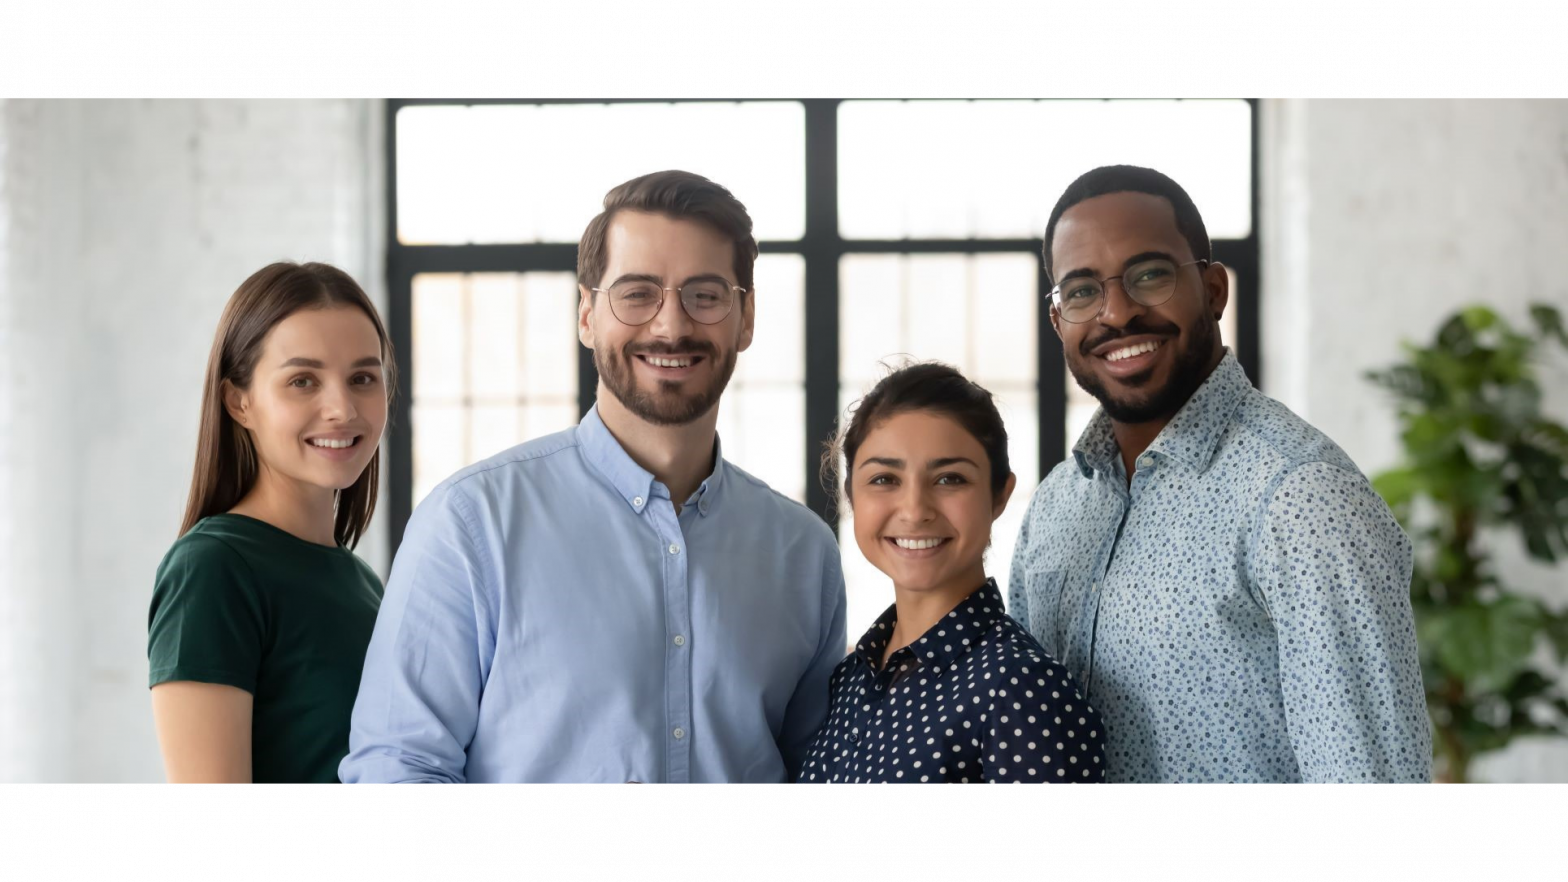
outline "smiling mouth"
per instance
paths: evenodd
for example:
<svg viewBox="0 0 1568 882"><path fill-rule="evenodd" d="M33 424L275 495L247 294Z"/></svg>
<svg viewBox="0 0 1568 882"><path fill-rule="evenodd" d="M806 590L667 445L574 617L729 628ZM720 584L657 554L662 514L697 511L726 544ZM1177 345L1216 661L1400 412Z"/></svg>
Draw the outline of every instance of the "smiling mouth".
<svg viewBox="0 0 1568 882"><path fill-rule="evenodd" d="M667 370L673 369L678 370L693 367L704 360L704 356L692 355L673 356L651 355L635 355L639 360L651 366Z"/></svg>
<svg viewBox="0 0 1568 882"><path fill-rule="evenodd" d="M886 541L901 549L911 551L918 551L935 549L951 541L950 537L932 538L902 538L886 537Z"/></svg>
<svg viewBox="0 0 1568 882"><path fill-rule="evenodd" d="M1149 341L1113 350L1103 356L1107 361L1115 363L1138 357L1145 354L1154 352L1163 345L1163 341Z"/></svg>
<svg viewBox="0 0 1568 882"><path fill-rule="evenodd" d="M896 537L883 535L880 539L887 544L883 548L882 559L894 566L941 566L939 559L952 561L949 555L949 546L953 544L954 538L950 536L942 537L923 536L919 537Z"/></svg>
<svg viewBox="0 0 1568 882"><path fill-rule="evenodd" d="M314 447L322 449L335 450L346 449L354 447L362 440L363 436L355 436L351 439L309 439L306 443Z"/></svg>

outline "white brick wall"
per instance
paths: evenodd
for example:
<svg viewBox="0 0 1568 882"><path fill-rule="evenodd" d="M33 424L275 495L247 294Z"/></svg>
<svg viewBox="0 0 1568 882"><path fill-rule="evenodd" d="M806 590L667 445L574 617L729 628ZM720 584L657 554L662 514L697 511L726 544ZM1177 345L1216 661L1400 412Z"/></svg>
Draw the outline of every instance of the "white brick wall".
<svg viewBox="0 0 1568 882"><path fill-rule="evenodd" d="M0 230L8 231L0 250L0 333L8 333L0 396L0 480L10 481L0 524L7 559L0 639L8 648L0 675L0 780L152 780L162 778L146 690L145 628L153 571L177 530L192 467L201 378L221 307L241 280L268 261L317 259L338 265L359 279L384 310L380 105L364 101L11 101L0 108ZM361 546L362 556L386 573L384 531L376 530Z"/></svg>

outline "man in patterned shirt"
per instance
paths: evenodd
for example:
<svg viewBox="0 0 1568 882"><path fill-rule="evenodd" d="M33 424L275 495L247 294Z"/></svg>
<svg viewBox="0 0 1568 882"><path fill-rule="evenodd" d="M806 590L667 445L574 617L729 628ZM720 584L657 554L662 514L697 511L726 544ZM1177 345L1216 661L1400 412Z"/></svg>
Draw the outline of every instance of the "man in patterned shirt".
<svg viewBox="0 0 1568 882"><path fill-rule="evenodd" d="M1204 222L1183 188L1161 173L1127 165L1093 169L1070 184L1052 211L1044 236L1045 269L1052 279L1051 318L1074 380L1102 404L1067 460L1057 466L1035 492L1020 533L1010 579L1009 612L1071 670L1106 724L1107 781L1426 781L1430 779L1430 737L1410 604L1411 544L1361 472L1333 441L1252 386L1233 354L1220 343L1218 323L1229 298L1227 270L1212 260Z"/></svg>

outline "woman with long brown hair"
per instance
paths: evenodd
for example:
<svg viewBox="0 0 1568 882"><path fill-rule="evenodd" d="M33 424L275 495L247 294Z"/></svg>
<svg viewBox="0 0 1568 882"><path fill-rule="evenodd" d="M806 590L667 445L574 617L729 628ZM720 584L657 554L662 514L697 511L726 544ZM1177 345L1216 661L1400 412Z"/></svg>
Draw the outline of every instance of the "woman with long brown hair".
<svg viewBox="0 0 1568 882"><path fill-rule="evenodd" d="M274 263L253 274L233 294L222 315L206 371L194 478L179 537L158 568L149 618L150 683L155 722L170 781L336 782L336 767L348 748L349 720L383 587L375 573L352 553L374 511L379 475L377 453L395 386L392 348L380 318L364 291L343 271L321 263Z"/></svg>

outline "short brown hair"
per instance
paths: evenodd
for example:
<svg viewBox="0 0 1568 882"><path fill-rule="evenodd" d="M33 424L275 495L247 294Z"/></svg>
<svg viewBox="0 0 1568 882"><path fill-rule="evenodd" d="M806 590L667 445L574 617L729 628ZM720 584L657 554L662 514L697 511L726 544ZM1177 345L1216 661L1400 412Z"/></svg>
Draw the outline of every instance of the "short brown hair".
<svg viewBox="0 0 1568 882"><path fill-rule="evenodd" d="M605 196L602 212L590 221L580 240L578 254L578 281L584 288L592 289L600 285L607 263L607 231L614 214L621 210L634 210L660 214L677 219L697 220L709 225L728 237L734 245L734 268L736 284L750 292L753 286L753 273L758 247L752 232L752 221L744 205L726 188L697 174L676 170L666 170L635 178L613 188Z"/></svg>

